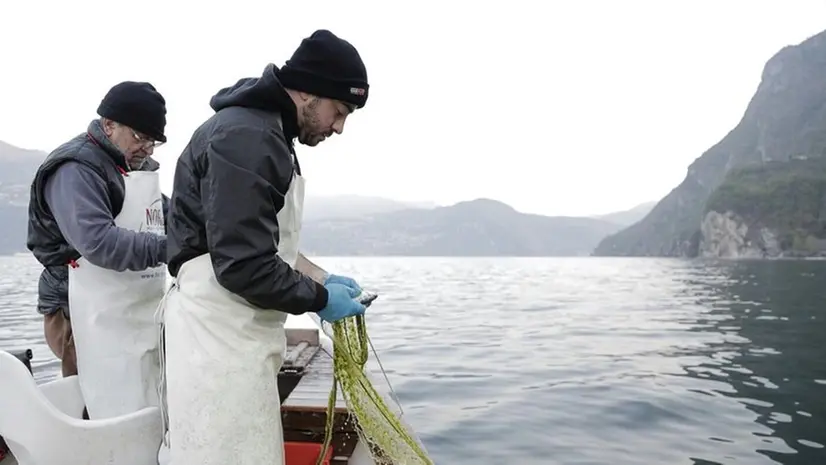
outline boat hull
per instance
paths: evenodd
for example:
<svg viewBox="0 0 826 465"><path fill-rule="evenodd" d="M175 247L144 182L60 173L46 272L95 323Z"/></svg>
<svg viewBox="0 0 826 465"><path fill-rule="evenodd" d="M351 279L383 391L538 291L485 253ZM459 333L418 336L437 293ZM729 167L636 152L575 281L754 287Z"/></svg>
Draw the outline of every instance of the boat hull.
<svg viewBox="0 0 826 465"><path fill-rule="evenodd" d="M332 338L326 333L315 315L290 315L285 324L288 342L288 353L279 376L279 389L283 390L281 398L285 442L321 443L326 422L327 400L333 384L333 365L331 355L334 351ZM359 440L353 425L352 417L339 389L339 397L336 408L336 416L342 416L343 420L336 422L338 429L334 429L333 444L334 455L330 465L375 465L365 444ZM420 441L400 410L396 409L387 383L368 372L367 376L382 396L386 404L392 408L404 427L422 445ZM11 453L7 453L0 465L41 465L37 464L20 464ZM290 465L289 456L286 465ZM59 379L50 383L58 383Z"/></svg>

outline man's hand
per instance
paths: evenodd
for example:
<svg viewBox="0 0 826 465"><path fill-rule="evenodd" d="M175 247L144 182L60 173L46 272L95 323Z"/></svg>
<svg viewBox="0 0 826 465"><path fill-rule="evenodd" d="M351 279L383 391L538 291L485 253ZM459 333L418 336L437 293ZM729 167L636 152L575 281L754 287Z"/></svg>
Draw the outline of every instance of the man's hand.
<svg viewBox="0 0 826 465"><path fill-rule="evenodd" d="M358 292L362 292L362 289L358 283L353 279L349 277L333 274L329 274L325 280L324 285L333 284L341 284L351 288Z"/></svg>

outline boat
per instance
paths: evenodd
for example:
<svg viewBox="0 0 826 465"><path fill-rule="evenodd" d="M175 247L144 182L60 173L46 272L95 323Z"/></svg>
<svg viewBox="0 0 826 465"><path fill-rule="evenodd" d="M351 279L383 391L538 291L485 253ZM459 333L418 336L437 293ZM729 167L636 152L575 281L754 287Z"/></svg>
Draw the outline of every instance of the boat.
<svg viewBox="0 0 826 465"><path fill-rule="evenodd" d="M151 407L113 419L81 420L83 402L76 376L61 378L39 385L34 382L30 363L32 351L16 354L0 351L0 379L4 380L0 388L0 440L4 436L9 448L0 465L54 465L69 463L80 465L158 465L158 451L163 441L159 407ZM314 465L323 448L326 430L328 401L333 382L333 341L316 320L307 315L297 316L290 315L285 325L288 348L278 381L285 446L285 465ZM323 463L327 465L375 465L388 463L374 461L368 446L356 432L357 420L339 389L335 408L332 439ZM378 382L373 375L367 373L386 405L394 405L395 399L388 384ZM400 407L392 412L400 419L402 425L424 451L422 443L405 419ZM54 440L54 434L63 434L63 443Z"/></svg>

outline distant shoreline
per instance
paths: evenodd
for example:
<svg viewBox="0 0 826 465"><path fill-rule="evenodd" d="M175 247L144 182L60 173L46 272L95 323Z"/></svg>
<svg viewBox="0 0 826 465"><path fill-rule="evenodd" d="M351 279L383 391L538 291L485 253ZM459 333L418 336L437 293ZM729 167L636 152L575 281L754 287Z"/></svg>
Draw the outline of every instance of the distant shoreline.
<svg viewBox="0 0 826 465"><path fill-rule="evenodd" d="M338 258L403 259L431 258L436 259L547 259L551 258L558 259L579 259L583 258L598 259L663 259L689 261L722 262L779 261L826 261L826 256L796 257L679 257L657 256L601 256L579 255L462 255L333 255L319 255L307 253L308 256L315 258ZM18 257L35 258L28 252L16 252L12 253L0 253L0 257Z"/></svg>

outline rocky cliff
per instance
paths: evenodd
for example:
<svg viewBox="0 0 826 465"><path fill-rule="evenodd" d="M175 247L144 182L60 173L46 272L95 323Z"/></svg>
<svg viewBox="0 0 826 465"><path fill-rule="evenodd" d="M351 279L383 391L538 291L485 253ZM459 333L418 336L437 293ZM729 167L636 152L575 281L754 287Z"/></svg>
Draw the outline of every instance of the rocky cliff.
<svg viewBox="0 0 826 465"><path fill-rule="evenodd" d="M822 152L820 156L797 156L788 161L776 161L732 170L706 203L705 214L701 226L701 235L698 254L704 257L753 258L798 257L826 255L826 158Z"/></svg>
<svg viewBox="0 0 826 465"><path fill-rule="evenodd" d="M816 223L799 220L796 215L809 215L796 207L784 208L784 224L764 220L766 215L773 215L778 204L784 205L790 190L805 163L826 155L826 30L797 45L783 48L766 63L760 83L741 120L720 142L710 148L691 164L684 181L659 202L645 218L629 227L605 238L592 253L598 256L759 256L807 254L795 248L805 243L807 248L816 247L818 234ZM770 189L751 190L749 183L761 183L773 179ZM758 211L746 207L772 198L772 204ZM732 194L739 199L735 205L725 202ZM798 229L794 232L787 229L792 222ZM805 162L803 165L788 165L792 161Z"/></svg>

